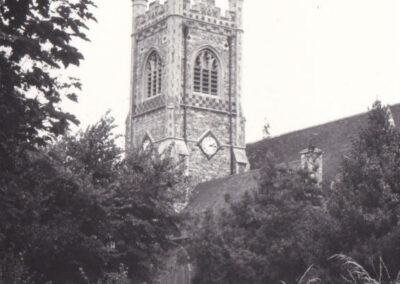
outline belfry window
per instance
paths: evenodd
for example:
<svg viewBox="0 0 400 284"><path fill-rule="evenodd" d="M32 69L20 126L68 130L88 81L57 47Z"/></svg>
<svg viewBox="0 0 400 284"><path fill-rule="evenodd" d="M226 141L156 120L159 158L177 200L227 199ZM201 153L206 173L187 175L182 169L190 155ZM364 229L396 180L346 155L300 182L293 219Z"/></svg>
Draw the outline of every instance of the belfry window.
<svg viewBox="0 0 400 284"><path fill-rule="evenodd" d="M161 93L162 83L162 74L163 68L161 59L159 55L156 51L153 51L148 58L145 71L146 73L146 93L147 97L151 97L157 95Z"/></svg>
<svg viewBox="0 0 400 284"><path fill-rule="evenodd" d="M212 95L217 95L218 93L219 68L218 60L213 52L207 49L205 49L198 54L195 61L193 83L195 93L196 92Z"/></svg>

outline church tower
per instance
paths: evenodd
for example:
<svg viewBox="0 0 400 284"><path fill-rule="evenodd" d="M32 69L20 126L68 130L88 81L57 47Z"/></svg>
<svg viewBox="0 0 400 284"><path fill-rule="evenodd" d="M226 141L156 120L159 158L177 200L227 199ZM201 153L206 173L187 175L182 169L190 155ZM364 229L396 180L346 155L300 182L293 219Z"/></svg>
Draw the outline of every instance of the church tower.
<svg viewBox="0 0 400 284"><path fill-rule="evenodd" d="M132 0L133 17L132 32L131 82L130 109L126 124L126 151L136 148L156 147L160 152L170 147L175 158L184 161L189 175L193 177L194 182L200 182L237 173L248 171L249 165L245 150L245 123L241 106L242 22L242 14L243 0L229 0L229 10L222 16L220 8L215 6L215 0L167 0L162 3L156 0L149 4L147 0Z"/></svg>

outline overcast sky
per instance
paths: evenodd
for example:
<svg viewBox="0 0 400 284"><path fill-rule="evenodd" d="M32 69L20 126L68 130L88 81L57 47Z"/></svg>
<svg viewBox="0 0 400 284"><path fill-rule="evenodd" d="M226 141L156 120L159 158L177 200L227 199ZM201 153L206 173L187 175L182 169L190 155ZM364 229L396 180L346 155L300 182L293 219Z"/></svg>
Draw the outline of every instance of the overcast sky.
<svg viewBox="0 0 400 284"><path fill-rule="evenodd" d="M244 65L242 102L246 119L247 143L261 139L263 126L266 118L271 127L271 135L277 135L330 121L366 111L377 98L388 104L400 103L400 5L398 0L244 0ZM78 44L85 56L85 61L73 74L81 79L84 86L80 95L79 104L68 104L67 108L81 120L83 126L93 123L110 108L120 127L119 131L123 133L129 98L131 0L100 0L95 12L98 22L90 25L91 29L89 35L91 42ZM227 7L228 0L215 0L221 7Z"/></svg>

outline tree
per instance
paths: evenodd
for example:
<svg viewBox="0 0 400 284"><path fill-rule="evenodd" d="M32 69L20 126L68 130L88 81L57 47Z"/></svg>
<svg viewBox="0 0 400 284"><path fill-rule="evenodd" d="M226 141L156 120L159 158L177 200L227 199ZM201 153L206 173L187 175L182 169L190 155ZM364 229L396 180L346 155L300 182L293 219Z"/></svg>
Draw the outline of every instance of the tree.
<svg viewBox="0 0 400 284"><path fill-rule="evenodd" d="M67 168L78 176L89 178L90 183L99 188L106 188L117 179L118 172L118 168L122 160L122 149L117 144L117 140L121 137L113 133L116 127L114 123L114 118L110 117L108 112L95 124L90 126L84 131L80 131L74 135L65 135L55 146L49 153Z"/></svg>
<svg viewBox="0 0 400 284"><path fill-rule="evenodd" d="M66 136L56 144L35 152L31 152L20 166L19 175L13 176L9 192L22 192L7 211L16 214L12 222L0 222L1 242L0 252L2 259L15 258L14 262L0 263L0 274L3 279L19 279L27 273L32 279L31 283L95 283L99 281L111 282L117 279L125 281L128 276L138 282L150 282L162 264L159 260L173 244L171 237L179 231L181 219L174 206L181 179L178 165L167 157L163 158L155 152L134 152L127 158L122 157L121 150L116 143L117 136L112 133L115 126L112 119L105 115L98 123L75 135ZM19 255L23 255L23 262L20 261Z"/></svg>
<svg viewBox="0 0 400 284"><path fill-rule="evenodd" d="M89 196L95 206L83 216L79 215L74 223L82 225L75 235L81 235L95 237L95 241L88 240L85 244L91 246L87 248L81 246L80 251L91 257L87 262L80 262L80 267L84 276L92 281L97 279L106 273L105 279L109 279L112 275L122 277L128 276L138 282L151 282L158 269L162 264L161 259L174 244L171 240L172 236L178 233L182 217L175 211L175 203L183 192L179 191L183 181L179 165L172 160L168 156L162 157L154 150L150 151L131 151L128 156L122 158L122 151L116 144L116 140L119 136L113 134L114 120L106 114L99 122L76 135L67 137L62 140L49 152L50 156L59 161L67 172L74 176L80 187L80 191ZM94 271L90 269L94 264L100 270ZM122 274L120 267L124 267ZM74 261L78 262L80 257Z"/></svg>
<svg viewBox="0 0 400 284"><path fill-rule="evenodd" d="M14 165L12 158L17 151L38 146L44 146L53 138L64 133L70 122L78 123L72 115L61 110L58 105L63 97L76 101L77 97L75 93L76 88L80 88L79 80L72 78L61 79L57 71L71 65L78 65L84 57L73 44L74 39L88 40L85 33L87 21L95 19L90 9L95 4L90 0L63 1L59 0L6 0L0 6L0 145L1 171L5 171L9 167Z"/></svg>
<svg viewBox="0 0 400 284"><path fill-rule="evenodd" d="M314 279L318 279L323 283L341 283L345 280L341 276L352 277L348 283L394 283L400 267L398 255L400 248L398 237L400 233L399 219L400 213L400 132L392 123L389 109L377 101L369 112L366 126L353 138L352 147L343 159L338 179L332 188L325 188L320 192L308 182L309 178L301 172L295 173L287 169L281 169L271 166L263 170L260 188L257 192L248 193L239 201L228 201L229 209L221 213L208 212L203 219L203 225L196 231L191 248L192 257L196 265L195 283L277 283L280 279L286 283L295 283L304 272ZM314 265L312 273L305 269L310 265ZM340 258L330 256L341 254ZM322 196L313 196L319 192ZM345 257L345 266L341 265ZM314 206L320 202L322 206Z"/></svg>
<svg viewBox="0 0 400 284"><path fill-rule="evenodd" d="M40 198L45 191L44 185L68 189L71 185L59 175L58 167L37 148L46 145L54 138L65 132L70 122L77 123L76 119L70 114L63 112L58 106L63 96L76 101L75 89L80 88L80 82L73 78L61 78L57 71L65 68L72 64L78 66L83 57L72 43L74 39L88 40L85 34L87 20L95 20L89 9L95 5L90 0L63 1L59 0L5 0L0 5L0 205L2 209L0 215L0 254L2 259L15 256L14 260L7 263L20 263L19 255L28 247L32 240L30 233L36 232L29 222L37 218L41 208L36 206L40 204ZM53 195L62 194L63 190L52 192Z"/></svg>
<svg viewBox="0 0 400 284"><path fill-rule="evenodd" d="M11 232L30 213L28 208L35 199L35 187L40 181L27 176L28 173L33 174L30 169L50 166L39 155L26 150L38 150L38 146L44 146L53 138L65 132L70 121L76 123L76 119L71 115L62 111L58 105L63 96L76 100L75 89L80 87L79 81L72 78L61 80L56 71L64 68L71 64L78 65L83 58L81 54L72 44L73 39L78 38L88 40L83 30L87 29L85 22L95 19L89 10L93 5L93 1L87 0L71 1L7 0L0 3L0 205L2 209L0 213L0 254L4 257L7 253L5 248L16 249L20 234L12 246L8 241ZM23 181L22 177L28 178Z"/></svg>
<svg viewBox="0 0 400 284"><path fill-rule="evenodd" d="M48 149L45 153L57 170L56 174L61 174L72 186L61 200L48 198L50 196L62 194L63 187L51 185L47 191L47 203L43 206L48 213L45 224L53 227L47 228L55 232L61 232L63 236L55 236L58 241L55 250L47 249L48 255L38 254L44 259L49 259L52 266L40 266L35 268L41 275L56 277L51 280L57 283L68 281L79 283L86 280L94 281L102 277L104 273L108 271L110 223L109 216L104 206L107 195L112 183L115 183L118 177L118 167L122 160L121 156L122 150L116 143L119 136L112 133L115 128L114 119L109 117L107 113L96 123L73 135L67 135ZM52 244L52 239L43 238L39 240L44 245ZM59 215L50 212L66 213ZM33 257L39 256L36 251ZM72 245L75 241L79 245ZM64 229L59 228L63 224Z"/></svg>
<svg viewBox="0 0 400 284"><path fill-rule="evenodd" d="M66 137L57 144L35 152L30 152L26 161L21 167L20 175L14 177L12 182L13 188L17 189L24 194L11 209L17 214L13 223L0 224L5 237L2 244L15 255L24 254L24 264L28 269L36 283L46 283L50 280L54 283L86 283L86 278L92 281L99 279L107 271L109 223L107 213L102 204L104 200L104 192L118 174L116 166L120 161L120 150L115 143L115 137L111 132L114 127L110 118L104 117L98 123L77 135Z"/></svg>
<svg viewBox="0 0 400 284"><path fill-rule="evenodd" d="M161 157L154 150L142 152L133 152L120 164L118 176L115 183L111 186L106 206L110 219L112 231L110 236L115 244L115 250L113 251L112 262L115 266L123 262L127 267L131 278L138 282L143 281L150 282L163 265L162 261L170 249L174 247L173 236L179 235L183 217L176 210L176 201L182 199L184 185L183 175L178 164L167 157Z"/></svg>
<svg viewBox="0 0 400 284"><path fill-rule="evenodd" d="M255 192L248 192L238 201L227 201L229 208L220 213L206 213L201 228L196 231L190 249L195 265L194 283L277 283L282 280L292 284L318 256L314 249L318 247L318 218L324 218L324 210L319 206L320 192L314 181L303 171L296 172L288 169L268 165L261 173L261 177L259 190Z"/></svg>
<svg viewBox="0 0 400 284"><path fill-rule="evenodd" d="M102 272L104 247L101 237L104 231L105 214L97 201L96 196L87 188L81 185L88 185L53 159L41 152L37 152L30 155L23 167L19 177L13 180L11 189L17 189L25 194L14 200L15 204L11 209L16 213L12 223L8 222L1 224L1 230L4 236L1 244L2 254L17 255L22 254L24 258L24 264L28 269L35 283L45 283L50 280L56 283L84 283L79 272L80 267L85 269L94 277Z"/></svg>
<svg viewBox="0 0 400 284"><path fill-rule="evenodd" d="M378 101L374 103L373 107L368 114L368 124L353 141L351 151L343 161L341 171L341 178L331 193L329 203L329 211L337 226L332 226L332 235L336 236L331 245L336 247L339 253L347 254L373 273L374 263L378 264L381 256L393 275L398 271L400 264L397 253L400 249L398 238L400 231L399 223L400 181L400 131L391 124L389 110Z"/></svg>

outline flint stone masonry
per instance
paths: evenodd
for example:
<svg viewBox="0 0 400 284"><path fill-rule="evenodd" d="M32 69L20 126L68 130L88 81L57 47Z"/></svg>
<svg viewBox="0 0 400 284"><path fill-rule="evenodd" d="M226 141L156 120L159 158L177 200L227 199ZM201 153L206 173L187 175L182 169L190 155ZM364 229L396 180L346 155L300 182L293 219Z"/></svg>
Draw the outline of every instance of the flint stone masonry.
<svg viewBox="0 0 400 284"><path fill-rule="evenodd" d="M190 162L189 160L191 173L202 173L200 174L193 174L191 175L193 183L196 184L210 180L220 176L228 176L230 173L230 152L229 148L225 147L219 150L217 154L209 161L196 144L192 142L188 142L188 146L190 150Z"/></svg>
<svg viewBox="0 0 400 284"><path fill-rule="evenodd" d="M164 127L166 116L165 109L157 111L148 113L135 119L133 128L134 130L133 134L134 138L134 147L140 147L144 137L148 132L156 142L162 139L166 136L166 130Z"/></svg>
<svg viewBox="0 0 400 284"><path fill-rule="evenodd" d="M243 0L229 0L229 10L224 13L215 4L215 0L167 0L162 4L157 0L150 3L144 0L133 0L132 59L131 105L126 125L126 150L136 147L140 149L144 136L149 133L157 145L165 142L184 141L189 154L187 158L188 173L196 183L248 170L250 165L237 164L232 148L245 150L244 127L245 120L242 113L240 101L241 95L241 53L242 43L241 17ZM218 60L218 96L193 92L193 71L197 55L204 49L210 50ZM146 94L148 74L145 68L149 55L156 51L162 60L161 94L148 98ZM197 144L206 131L211 131L221 145L219 151L209 160Z"/></svg>
<svg viewBox="0 0 400 284"><path fill-rule="evenodd" d="M193 70L194 66L195 58L199 51L205 48L210 48L216 54L220 64L220 82L218 99L229 100L229 57L228 40L226 35L223 35L208 33L196 28L190 29L190 30L188 37L188 48L187 52L188 58L187 70ZM186 92L190 94L193 93L193 75L191 71L186 74L186 79L188 83L187 86Z"/></svg>

